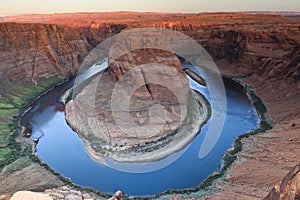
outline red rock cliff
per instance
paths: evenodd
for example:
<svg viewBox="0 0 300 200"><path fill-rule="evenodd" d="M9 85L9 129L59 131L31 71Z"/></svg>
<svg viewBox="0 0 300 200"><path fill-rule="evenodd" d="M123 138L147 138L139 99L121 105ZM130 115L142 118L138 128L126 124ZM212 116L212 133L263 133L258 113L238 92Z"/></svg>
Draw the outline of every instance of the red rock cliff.
<svg viewBox="0 0 300 200"><path fill-rule="evenodd" d="M54 77L52 76L63 77L69 76L76 73L81 63L89 51L86 41L80 38L79 34L72 29L67 27L62 27L57 25L43 24L27 24L5 23L0 23L0 64L0 76L5 79L12 81L30 81L38 83L40 79Z"/></svg>

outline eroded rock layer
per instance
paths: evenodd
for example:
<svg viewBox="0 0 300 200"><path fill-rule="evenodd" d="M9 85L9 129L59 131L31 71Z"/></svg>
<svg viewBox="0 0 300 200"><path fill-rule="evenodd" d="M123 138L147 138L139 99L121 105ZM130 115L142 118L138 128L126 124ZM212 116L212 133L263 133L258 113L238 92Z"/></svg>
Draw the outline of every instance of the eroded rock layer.
<svg viewBox="0 0 300 200"><path fill-rule="evenodd" d="M1 64L0 69L0 76L7 80L15 82L20 82L31 81L38 84L38 81L56 76L61 78L76 74L77 71L82 61L88 53L89 49L86 41L82 39L78 33L74 32L71 28L47 24L27 24L5 23L0 23L0 60Z"/></svg>

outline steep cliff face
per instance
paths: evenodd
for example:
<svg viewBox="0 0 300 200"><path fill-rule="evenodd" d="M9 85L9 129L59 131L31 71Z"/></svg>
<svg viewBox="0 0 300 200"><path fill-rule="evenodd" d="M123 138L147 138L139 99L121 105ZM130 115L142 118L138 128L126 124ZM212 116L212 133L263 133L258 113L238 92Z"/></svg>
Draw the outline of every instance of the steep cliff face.
<svg viewBox="0 0 300 200"><path fill-rule="evenodd" d="M81 38L73 29L56 25L44 24L27 24L5 23L0 23L0 60L1 64L0 69L0 76L5 79L15 82L22 81L31 81L38 84L39 80L56 76L62 78L76 73L81 63L89 51L86 41Z"/></svg>
<svg viewBox="0 0 300 200"><path fill-rule="evenodd" d="M215 59L220 70L225 74L229 74L238 77L245 77L244 83L254 87L258 95L263 98L273 119L275 122L284 121L296 117L291 114L293 109L299 109L298 105L292 106L299 97L299 92L300 84L299 80L300 72L300 67L299 63L300 59L299 48L300 41L298 24L283 24L277 25L273 24L271 27L263 29L263 25L246 25L238 27L234 30L239 33L239 37L234 33L232 41L226 39L225 34L232 34L232 31L225 28L218 33L218 40L214 34L206 40L202 42L204 47L207 48L210 53ZM278 104L272 106L276 101ZM280 104L279 102L285 100ZM228 40L230 45L228 46Z"/></svg>
<svg viewBox="0 0 300 200"><path fill-rule="evenodd" d="M299 75L298 70L299 66L293 67L300 60L294 54L292 57L291 53L297 54L297 46L300 42L298 37L299 25L295 19L288 19L280 16L264 15L240 14L228 13L230 14L206 14L192 15L176 14L172 15L155 13L134 13L126 12L122 13L90 13L43 15L31 15L15 17L4 17L2 21L36 22L58 24L59 26L50 24L46 25L20 24L1 24L2 33L4 40L2 46L9 46L8 43L14 44L16 42L25 41L20 44L16 44L17 48L21 48L28 50L16 55L5 56L5 60L16 60L12 57L17 57L19 62L33 60L36 52L26 47L37 48L35 46L51 42L53 47L54 53L49 50L37 49L40 51L49 51L48 57L53 57L49 63L54 63L60 65L56 69L68 68L66 65L72 61L70 65L75 65L84 58L87 52L107 38L124 30L139 27L153 27L166 28L181 32L188 35L200 43L211 55L216 61L223 60L230 64L234 64L241 71L251 73L256 73L263 78L271 79L280 76L284 79L298 80ZM48 31L53 32L56 36L52 36L45 40L36 39L42 37L43 33ZM28 58L18 58L18 55L28 54ZM14 42L9 42L10 38L19 38ZM63 42L71 39L72 42L65 43ZM29 30L37 29L29 34ZM4 26L8 26L6 32ZM31 40L30 45L26 44Z"/></svg>
<svg viewBox="0 0 300 200"><path fill-rule="evenodd" d="M189 15L185 16L177 15L173 15L174 19L167 16L161 16L161 20L148 20L142 17L136 19L133 17L131 21L127 18L116 18L116 21L110 25L94 20L93 24L85 26L85 28L79 31L86 34L93 45L103 41L103 36L109 36L126 29L151 26L150 27L166 28L181 32L189 36L198 42L208 51L215 61L220 61L217 66L223 69L233 67L238 68L237 72L244 75L254 74L261 78L269 81L274 80L279 80L292 82L294 86L298 87L297 83L299 80L299 47L300 39L298 34L299 30L299 25L298 20L293 20L278 16L265 15L221 14L213 14L209 15ZM114 29L109 28L114 26Z"/></svg>
<svg viewBox="0 0 300 200"><path fill-rule="evenodd" d="M299 53L297 50L299 47L300 39L297 33L299 30L296 25L294 27L281 25L281 31L274 31L275 27L261 31L262 27L258 26L245 26L241 27L237 27L230 30L224 27L223 30L220 30L216 33L212 33L208 40L204 41L203 45L217 61L218 60L224 59L230 64L232 64L248 73L254 73L260 77L267 80L276 79L281 79L296 82L298 81L299 73Z"/></svg>
<svg viewBox="0 0 300 200"><path fill-rule="evenodd" d="M77 33L79 33L81 37L85 39L88 43L90 45L93 47L97 46L100 43L106 39L114 35L119 33L123 30L126 29L127 25L123 24L106 23L98 24L91 22L91 25L87 27L86 26L78 27L75 28Z"/></svg>

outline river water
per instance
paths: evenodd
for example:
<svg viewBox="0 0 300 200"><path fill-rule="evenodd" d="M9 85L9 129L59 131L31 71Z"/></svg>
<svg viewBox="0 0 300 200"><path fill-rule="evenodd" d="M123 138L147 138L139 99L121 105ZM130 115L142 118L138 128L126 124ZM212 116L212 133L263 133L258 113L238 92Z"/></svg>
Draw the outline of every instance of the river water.
<svg viewBox="0 0 300 200"><path fill-rule="evenodd" d="M72 78L70 81L58 86L35 101L30 111L23 117L23 121L30 123L32 127L32 138L38 141L36 147L36 155L41 158L43 162L47 163L50 167L64 176L69 178L78 185L95 189L109 193L113 193L118 189L129 195L140 196L156 194L171 189L181 189L197 187L201 182L211 174L220 170L223 164L222 156L232 145L236 137L257 127L259 123L259 119L255 110L249 100L242 87L236 83L228 79L224 80L226 93L227 107L224 127L216 144L207 156L203 158L199 159L199 149L203 142L210 124L210 120L201 128L200 132L191 143L181 151L173 154L159 161L148 163L116 163L106 158L107 164L100 163L91 158L88 154L82 141L77 135L68 125L65 120L64 112L58 111L55 108L61 95L72 86L74 81ZM202 86L190 79L190 86L204 95L206 99L210 102L210 95L208 89ZM90 75L85 74L85 78L94 73L89 71ZM186 65L184 66L193 69L193 67ZM99 67L103 70L103 65Z"/></svg>

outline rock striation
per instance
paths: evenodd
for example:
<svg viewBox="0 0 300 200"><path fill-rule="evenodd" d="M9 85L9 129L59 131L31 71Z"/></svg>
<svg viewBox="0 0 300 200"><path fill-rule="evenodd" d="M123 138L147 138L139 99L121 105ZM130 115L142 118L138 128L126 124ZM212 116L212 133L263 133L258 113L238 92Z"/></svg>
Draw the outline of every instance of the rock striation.
<svg viewBox="0 0 300 200"><path fill-rule="evenodd" d="M57 77L61 78L76 74L77 71L82 61L88 53L89 49L86 41L82 39L78 33L74 32L71 28L48 24L28 24L6 23L0 23L0 60L1 64L0 69L0 76L9 81L16 82L23 82L27 81L36 83L37 84L43 80L53 77Z"/></svg>

